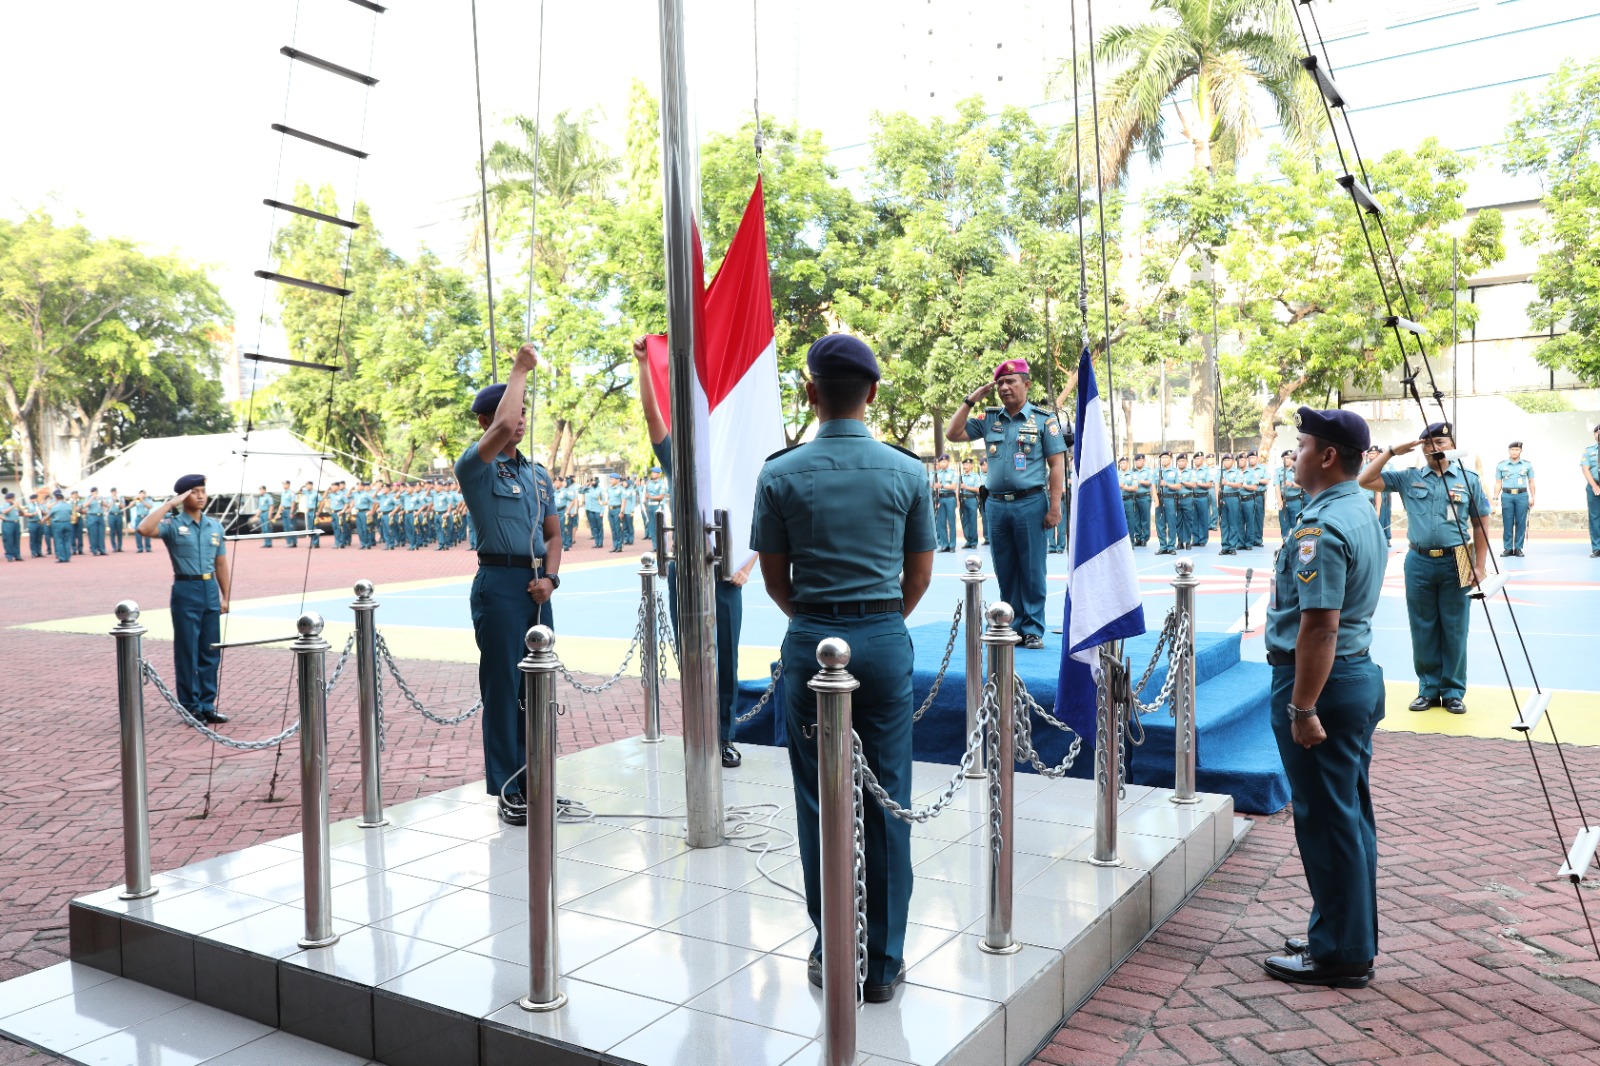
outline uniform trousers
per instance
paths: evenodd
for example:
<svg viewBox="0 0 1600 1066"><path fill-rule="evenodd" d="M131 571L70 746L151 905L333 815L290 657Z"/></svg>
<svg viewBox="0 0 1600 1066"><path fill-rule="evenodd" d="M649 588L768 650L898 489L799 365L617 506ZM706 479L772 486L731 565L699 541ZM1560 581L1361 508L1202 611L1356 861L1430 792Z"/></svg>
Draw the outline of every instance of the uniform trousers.
<svg viewBox="0 0 1600 1066"><path fill-rule="evenodd" d="M192 713L199 714L215 711L218 692L218 675L221 659L221 650L213 646L220 641L220 593L216 579L206 580L175 580L172 586L170 604L173 630L174 688L177 701Z"/></svg>
<svg viewBox="0 0 1600 1066"><path fill-rule="evenodd" d="M5 558L9 560L21 561L21 523L16 521L7 521L0 524L0 538L3 542Z"/></svg>
<svg viewBox="0 0 1600 1066"><path fill-rule="evenodd" d="M956 524L956 496L952 493L947 495L941 491L935 498L934 526L937 550L953 549L955 545Z"/></svg>
<svg viewBox="0 0 1600 1066"><path fill-rule="evenodd" d="M1251 543L1255 546L1261 546L1264 542L1264 532L1265 498L1264 493L1258 491L1252 494L1250 500L1252 519L1252 538Z"/></svg>
<svg viewBox="0 0 1600 1066"><path fill-rule="evenodd" d="M1221 507L1220 534L1223 549L1237 552L1247 546L1246 538L1242 537L1243 527L1241 500L1237 492L1223 491L1220 501Z"/></svg>
<svg viewBox="0 0 1600 1066"><path fill-rule="evenodd" d="M1413 551L1407 551L1404 567L1407 610L1419 696L1463 699L1467 683L1466 649L1470 615L1467 591L1460 586L1453 551L1447 549L1443 556L1435 558Z"/></svg>
<svg viewBox="0 0 1600 1066"><path fill-rule="evenodd" d="M993 561L1001 596L1015 611L1014 628L1023 636L1043 637L1046 594L1046 532L1042 522L1047 511L1047 493L1039 492L1025 498L1008 502L993 494L988 499L988 512Z"/></svg>
<svg viewBox="0 0 1600 1066"><path fill-rule="evenodd" d="M1587 507L1588 527L1591 551L1600 551L1600 498L1586 482L1583 490Z"/></svg>
<svg viewBox="0 0 1600 1066"><path fill-rule="evenodd" d="M1392 544L1391 498L1392 494L1383 491L1380 498L1379 520L1385 536L1386 544Z"/></svg>
<svg viewBox="0 0 1600 1066"><path fill-rule="evenodd" d="M46 536L47 528L45 524L31 519L28 524L30 551L32 558L41 558L46 546Z"/></svg>
<svg viewBox="0 0 1600 1066"><path fill-rule="evenodd" d="M977 546L979 537L978 516L978 505L976 497L972 495L964 495L959 502L960 524L965 548L973 548Z"/></svg>
<svg viewBox="0 0 1600 1066"><path fill-rule="evenodd" d="M1291 788L1296 838L1312 901L1307 933L1312 959L1331 965L1369 963L1377 954L1377 837L1369 782L1374 729L1384 716L1383 670L1368 655L1337 658L1317 703L1318 717L1328 738L1307 750L1294 742L1287 707L1293 692L1295 667L1273 667L1270 703L1272 726Z"/></svg>
<svg viewBox="0 0 1600 1066"><path fill-rule="evenodd" d="M737 697L738 677L738 650L742 627L742 587L713 578L716 641L719 742L725 744L731 742L734 732L733 712ZM679 632L676 571L675 561L670 559L666 562L666 577L669 615L675 640Z"/></svg>
<svg viewBox="0 0 1600 1066"><path fill-rule="evenodd" d="M821 907L816 695L806 684L819 670L816 655L818 643L828 637L842 637L851 647L850 673L861 685L852 695L853 728L860 738L864 759L888 794L900 805L909 804L912 782L912 644L902 614L892 613L862 617L796 616L790 619L781 652L787 740L798 816L797 833L809 915L819 935L813 953L820 952ZM903 961L906 924L913 884L909 824L891 816L869 796L863 806L868 955L866 982L885 985L896 977ZM995 513L1017 506L989 501Z"/></svg>
<svg viewBox="0 0 1600 1066"><path fill-rule="evenodd" d="M286 533L292 533L298 530L300 524L292 514L285 512L280 519L280 531ZM297 547L298 537L290 536L285 539L288 547Z"/></svg>
<svg viewBox="0 0 1600 1066"><path fill-rule="evenodd" d="M1194 496L1195 519L1191 543L1202 547L1208 545L1210 532L1213 527L1212 500L1210 492L1206 490L1199 490Z"/></svg>
<svg viewBox="0 0 1600 1066"><path fill-rule="evenodd" d="M52 523L51 530L56 561L60 563L69 563L73 552L73 526L69 523Z"/></svg>
<svg viewBox="0 0 1600 1066"><path fill-rule="evenodd" d="M1298 521L1299 515L1303 507L1304 495L1292 497L1286 497L1281 501L1278 513L1278 520L1281 540L1288 541L1290 532Z"/></svg>
<svg viewBox="0 0 1600 1066"><path fill-rule="evenodd" d="M1137 530L1134 540L1137 545L1142 546L1147 544L1151 534L1150 495L1136 493L1134 499L1134 506Z"/></svg>
<svg viewBox="0 0 1600 1066"><path fill-rule="evenodd" d="M621 526L622 520L622 515L620 506L607 508L607 521L614 550L623 547L622 530Z"/></svg>
<svg viewBox="0 0 1600 1066"><path fill-rule="evenodd" d="M476 642L480 653L478 673L480 695L483 701L482 722L486 791L497 795L506 782L517 776L525 761L526 718L519 704L524 681L517 665L526 653L525 634L535 624L553 627L552 603L536 604L526 591L536 575L534 568L480 566L472 583L469 601Z"/></svg>
<svg viewBox="0 0 1600 1066"><path fill-rule="evenodd" d="M120 513L114 513L107 517L107 529L111 551L121 553L123 549L124 527L124 521Z"/></svg>
<svg viewBox="0 0 1600 1066"><path fill-rule="evenodd" d="M599 511L586 510L585 514L588 530L593 540L593 546L597 548L603 547L604 539L604 516Z"/></svg>
<svg viewBox="0 0 1600 1066"><path fill-rule="evenodd" d="M1180 544L1191 545L1198 543L1198 517L1196 509L1196 499L1192 493L1184 493L1177 499L1178 527L1178 540Z"/></svg>
<svg viewBox="0 0 1600 1066"><path fill-rule="evenodd" d="M1172 493L1164 493L1157 502L1157 534L1161 550L1174 551L1182 540L1179 510L1176 496Z"/></svg>
<svg viewBox="0 0 1600 1066"><path fill-rule="evenodd" d="M1515 493L1502 492L1501 499L1503 534L1503 548L1507 551L1522 551L1526 540L1528 510L1528 495L1525 490Z"/></svg>

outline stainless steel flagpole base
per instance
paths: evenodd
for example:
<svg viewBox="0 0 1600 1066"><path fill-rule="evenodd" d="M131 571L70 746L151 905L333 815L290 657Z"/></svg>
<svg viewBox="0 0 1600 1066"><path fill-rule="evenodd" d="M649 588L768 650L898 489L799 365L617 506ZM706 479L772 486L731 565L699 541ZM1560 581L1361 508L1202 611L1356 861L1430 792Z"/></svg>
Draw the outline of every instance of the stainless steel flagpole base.
<svg viewBox="0 0 1600 1066"><path fill-rule="evenodd" d="M526 742L527 858L530 956L529 993L518 1001L521 1008L534 1013L559 1009L568 999L559 987L559 953L556 872L556 725L555 676L561 665L553 650L556 638L550 627L535 625L524 635L528 653L518 665L523 675L526 712Z"/></svg>
<svg viewBox="0 0 1600 1066"><path fill-rule="evenodd" d="M118 896L124 900L147 898L160 891L152 885L144 719L142 659L142 635L148 631L139 623L140 609L134 601L126 600L115 605L116 626L111 632L116 644L118 689L122 810L125 874L124 890Z"/></svg>

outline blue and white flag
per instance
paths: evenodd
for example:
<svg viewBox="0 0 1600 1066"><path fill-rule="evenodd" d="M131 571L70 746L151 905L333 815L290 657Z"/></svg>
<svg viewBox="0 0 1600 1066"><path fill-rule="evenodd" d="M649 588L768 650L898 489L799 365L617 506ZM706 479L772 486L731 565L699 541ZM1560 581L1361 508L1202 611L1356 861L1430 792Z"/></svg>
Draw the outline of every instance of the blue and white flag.
<svg viewBox="0 0 1600 1066"><path fill-rule="evenodd" d="M1083 349L1078 375L1066 601L1063 622L1063 652L1057 692L1057 714L1092 746L1095 734L1095 682L1099 645L1145 633L1146 627L1134 560L1112 448L1104 419L1089 349Z"/></svg>

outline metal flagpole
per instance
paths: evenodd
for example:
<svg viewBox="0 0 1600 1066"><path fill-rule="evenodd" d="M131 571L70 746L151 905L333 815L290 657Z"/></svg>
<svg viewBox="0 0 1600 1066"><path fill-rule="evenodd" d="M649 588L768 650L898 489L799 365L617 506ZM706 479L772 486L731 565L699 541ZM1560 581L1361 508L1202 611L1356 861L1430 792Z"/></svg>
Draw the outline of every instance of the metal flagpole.
<svg viewBox="0 0 1600 1066"><path fill-rule="evenodd" d="M671 407L676 416L671 431L674 483L672 492L680 647L680 673L688 825L686 838L691 847L715 847L721 845L723 820L717 701L714 594L696 460L695 354L702 345L699 297L702 285L696 213L699 196L698 150L690 107L685 55L684 0L659 0L662 83L661 106L664 196L664 234Z"/></svg>

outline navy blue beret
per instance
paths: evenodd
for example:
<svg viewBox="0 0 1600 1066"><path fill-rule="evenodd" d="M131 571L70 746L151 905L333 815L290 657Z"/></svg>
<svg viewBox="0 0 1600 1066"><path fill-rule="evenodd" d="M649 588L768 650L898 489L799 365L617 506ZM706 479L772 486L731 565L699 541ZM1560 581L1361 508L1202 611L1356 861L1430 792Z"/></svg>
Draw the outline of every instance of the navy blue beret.
<svg viewBox="0 0 1600 1066"><path fill-rule="evenodd" d="M807 369L811 375L823 377L863 377L875 381L881 378L878 362L870 347L858 338L845 334L834 333L821 337L810 346L807 356Z"/></svg>
<svg viewBox="0 0 1600 1066"><path fill-rule="evenodd" d="M1159 453L1158 457L1171 457L1172 453L1169 451L1163 451Z"/></svg>
<svg viewBox="0 0 1600 1066"><path fill-rule="evenodd" d="M1297 410L1294 420L1298 429L1302 432L1337 445L1342 445L1363 452L1371 443L1370 430L1365 420L1353 412L1341 409L1319 410L1303 406Z"/></svg>
<svg viewBox="0 0 1600 1066"><path fill-rule="evenodd" d="M1423 440L1439 436L1454 437L1450 423L1441 421L1429 424L1421 433L1418 439Z"/></svg>
<svg viewBox="0 0 1600 1066"><path fill-rule="evenodd" d="M1135 453L1133 457L1134 460L1143 459L1147 456L1143 453Z"/></svg>
<svg viewBox="0 0 1600 1066"><path fill-rule="evenodd" d="M496 383L485 387L477 393L471 407L472 413L492 416L495 412L504 393L506 387L504 383Z"/></svg>
<svg viewBox="0 0 1600 1066"><path fill-rule="evenodd" d="M174 485L174 493L183 493L206 484L206 475L194 474L189 474L179 477Z"/></svg>

